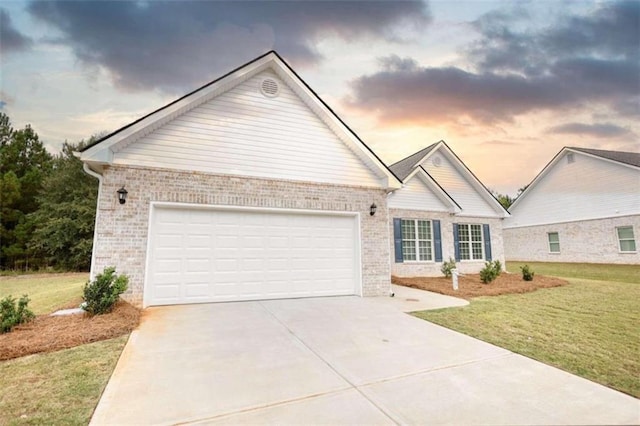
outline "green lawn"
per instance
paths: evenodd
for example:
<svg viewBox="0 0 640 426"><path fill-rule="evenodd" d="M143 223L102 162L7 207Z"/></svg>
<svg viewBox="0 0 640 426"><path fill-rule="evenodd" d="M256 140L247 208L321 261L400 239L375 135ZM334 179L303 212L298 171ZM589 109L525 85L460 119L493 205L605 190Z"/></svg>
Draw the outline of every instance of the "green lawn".
<svg viewBox="0 0 640 426"><path fill-rule="evenodd" d="M80 346L56 352L23 357L12 360L0 362L0 425L31 425L50 424L87 425L129 335L113 339ZM37 314L47 314L61 307L80 303L84 284L88 279L88 273L74 273L72 274L57 274L5 276L0 277L0 298L11 295L17 298L26 293L30 298L29 307Z"/></svg>
<svg viewBox="0 0 640 426"><path fill-rule="evenodd" d="M569 285L522 294L475 298L465 307L415 313L418 317L461 332L562 369L640 398L640 313L638 303L640 296L640 284L614 281L626 281L636 273L632 268L621 268L613 267L607 281L599 281L568 277ZM555 275L567 277L574 273L573 266L562 269L560 265L537 264L529 263L537 273L544 274L554 271ZM580 268L576 275L600 276L603 272L603 266ZM508 270L515 271L514 263L508 262Z"/></svg>
<svg viewBox="0 0 640 426"><path fill-rule="evenodd" d="M28 306L36 315L50 313L61 307L74 303L81 304L82 289L89 277L89 273L68 273L64 274L23 275L19 276L6 276L0 277L0 299L10 295L18 300L23 294L27 294L31 300Z"/></svg>
<svg viewBox="0 0 640 426"><path fill-rule="evenodd" d="M127 335L113 339L84 345L53 353L28 356L0 363L0 425L39 425L44 424L87 425L127 339Z"/></svg>
<svg viewBox="0 0 640 426"><path fill-rule="evenodd" d="M516 273L520 273L520 267L526 264L536 273L542 275L573 278L580 278L593 280L610 281L633 283L640 283L640 265L615 265L601 264L579 263L553 263L531 262L507 262L506 267L509 272Z"/></svg>

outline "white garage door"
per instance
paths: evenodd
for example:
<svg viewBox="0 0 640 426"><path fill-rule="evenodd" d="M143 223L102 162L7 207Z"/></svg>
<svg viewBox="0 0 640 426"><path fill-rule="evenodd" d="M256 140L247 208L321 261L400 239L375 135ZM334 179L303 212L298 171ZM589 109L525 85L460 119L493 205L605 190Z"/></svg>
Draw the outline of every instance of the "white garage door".
<svg viewBox="0 0 640 426"><path fill-rule="evenodd" d="M359 285L358 223L356 216L244 210L217 210L156 206L153 210L150 230L148 272L145 287L145 305L157 305L321 296L357 294Z"/></svg>

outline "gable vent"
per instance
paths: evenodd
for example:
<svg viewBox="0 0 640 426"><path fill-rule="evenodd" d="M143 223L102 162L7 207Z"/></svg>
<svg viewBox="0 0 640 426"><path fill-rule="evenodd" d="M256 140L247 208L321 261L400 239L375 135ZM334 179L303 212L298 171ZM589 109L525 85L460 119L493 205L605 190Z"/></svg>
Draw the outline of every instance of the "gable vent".
<svg viewBox="0 0 640 426"><path fill-rule="evenodd" d="M276 97L279 93L279 86L276 80L269 78L265 78L260 85L260 89L262 94L268 97Z"/></svg>
<svg viewBox="0 0 640 426"><path fill-rule="evenodd" d="M442 161L440 157L437 156L433 158L432 162L435 167L440 167L442 163Z"/></svg>
<svg viewBox="0 0 640 426"><path fill-rule="evenodd" d="M570 164L575 162L574 154L572 153L568 153L567 156L567 163Z"/></svg>

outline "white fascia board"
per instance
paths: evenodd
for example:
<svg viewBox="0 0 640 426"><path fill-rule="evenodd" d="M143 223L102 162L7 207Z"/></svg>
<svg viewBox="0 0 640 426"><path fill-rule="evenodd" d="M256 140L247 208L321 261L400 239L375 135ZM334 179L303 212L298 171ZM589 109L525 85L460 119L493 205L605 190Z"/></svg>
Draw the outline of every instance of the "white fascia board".
<svg viewBox="0 0 640 426"><path fill-rule="evenodd" d="M418 161L414 167L418 168L421 167L424 162L434 153L439 150L442 146L446 146L446 144L442 140L438 142L437 143L435 147L434 147L428 152Z"/></svg>
<svg viewBox="0 0 640 426"><path fill-rule="evenodd" d="M336 115L304 82L281 61L276 56L273 61L279 65L273 69L280 77L288 83L290 87L303 101L336 135L341 140L370 168L381 178L380 181L383 186L388 189L398 189L402 187L402 183L390 171L384 163L372 153Z"/></svg>
<svg viewBox="0 0 640 426"><path fill-rule="evenodd" d="M107 158L111 161L113 157L113 151L117 151L119 146L128 144L151 132L177 116L181 115L192 109L225 92L266 68L270 62L274 62L275 54L270 54L228 75L212 84L197 91L172 104L167 106L143 119L82 153L81 160L86 161ZM109 150L110 154L102 153Z"/></svg>
<svg viewBox="0 0 640 426"><path fill-rule="evenodd" d="M460 206L455 201L425 170L419 165L404 181L405 183L409 181L417 175L426 187L436 195L438 199L448 206L448 211L451 213L458 213L462 211Z"/></svg>
<svg viewBox="0 0 640 426"><path fill-rule="evenodd" d="M565 153L569 152L580 155L618 165L633 169L634 170L640 170L638 167L602 157L566 147L563 147L553 158L531 182L523 192L517 198L511 206L510 210L514 210L522 199L535 189L535 187L540 180L563 158Z"/></svg>
<svg viewBox="0 0 640 426"><path fill-rule="evenodd" d="M441 141L436 148L429 152L421 162L429 158L435 151L441 151L441 154L446 156L447 158L462 175L466 176L466 180L473 186L476 191L485 201L489 203L499 216L505 218L510 217L510 213L505 209L503 207L478 179L448 146L445 142Z"/></svg>
<svg viewBox="0 0 640 426"><path fill-rule="evenodd" d="M622 166L633 169L634 170L640 170L640 167L625 163L606 158L596 155L577 150L572 149L567 147L565 150L568 151L595 159Z"/></svg>
<svg viewBox="0 0 640 426"><path fill-rule="evenodd" d="M113 152L108 146L103 149L97 150L89 155L88 156L89 152L82 153L82 155L80 159L84 162L103 164L111 164L113 161Z"/></svg>
<svg viewBox="0 0 640 426"><path fill-rule="evenodd" d="M525 190L519 195L509 209L514 212L521 200L529 194L534 189L536 185L562 157L563 153L569 150L567 147L563 147L553 158L538 174L527 186ZM579 152L577 151L571 150L571 152Z"/></svg>

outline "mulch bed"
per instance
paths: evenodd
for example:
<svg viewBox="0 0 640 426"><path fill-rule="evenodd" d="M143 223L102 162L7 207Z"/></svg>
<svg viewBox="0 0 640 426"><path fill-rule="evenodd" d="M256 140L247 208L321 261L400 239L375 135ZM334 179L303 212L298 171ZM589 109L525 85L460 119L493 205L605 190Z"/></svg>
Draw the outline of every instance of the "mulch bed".
<svg viewBox="0 0 640 426"><path fill-rule="evenodd" d="M139 325L141 311L124 301L119 301L110 313L91 317L86 314L59 316L40 315L31 322L17 326L10 333L0 334L0 361L43 352L51 352L93 342L114 338L129 333Z"/></svg>
<svg viewBox="0 0 640 426"><path fill-rule="evenodd" d="M408 278L392 276L392 283L403 286L425 290L466 299L484 296L493 296L505 294L522 293L530 292L540 288L547 288L556 287L568 284L565 280L553 277L535 275L534 281L524 281L520 274L503 273L488 285L481 282L479 274L467 274L459 277L459 290L453 290L451 278L441 277L412 277Z"/></svg>

